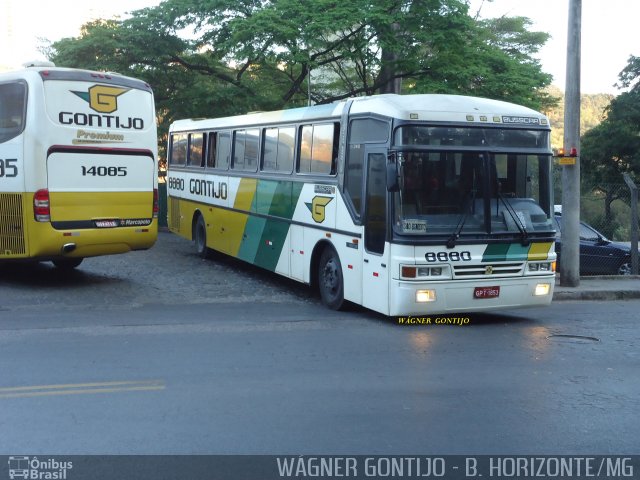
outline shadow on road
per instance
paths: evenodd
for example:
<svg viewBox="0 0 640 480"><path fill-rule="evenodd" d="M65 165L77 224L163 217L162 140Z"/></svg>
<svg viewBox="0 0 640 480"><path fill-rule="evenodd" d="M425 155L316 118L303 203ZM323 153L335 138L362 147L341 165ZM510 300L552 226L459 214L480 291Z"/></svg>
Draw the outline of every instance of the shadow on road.
<svg viewBox="0 0 640 480"><path fill-rule="evenodd" d="M76 269L70 270L57 268L48 262L22 261L0 264L0 285L11 286L22 286L39 287L62 288L115 284L124 281L117 277L103 275L99 275L84 270L80 267Z"/></svg>

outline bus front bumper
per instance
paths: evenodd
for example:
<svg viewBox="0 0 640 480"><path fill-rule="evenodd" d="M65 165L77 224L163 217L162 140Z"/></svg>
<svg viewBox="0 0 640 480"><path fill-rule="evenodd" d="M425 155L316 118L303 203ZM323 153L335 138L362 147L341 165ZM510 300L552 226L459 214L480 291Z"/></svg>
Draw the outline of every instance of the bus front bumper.
<svg viewBox="0 0 640 480"><path fill-rule="evenodd" d="M391 316L408 315L427 315L439 313L458 312L479 312L499 309L518 308L549 305L552 299L555 281L555 275L484 279L427 283L392 280L389 310Z"/></svg>

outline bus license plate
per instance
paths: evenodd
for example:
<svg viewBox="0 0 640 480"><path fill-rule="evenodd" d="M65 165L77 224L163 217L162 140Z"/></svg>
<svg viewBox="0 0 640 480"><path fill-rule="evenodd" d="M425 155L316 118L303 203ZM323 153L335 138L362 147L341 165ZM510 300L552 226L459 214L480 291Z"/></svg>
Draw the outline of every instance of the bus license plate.
<svg viewBox="0 0 640 480"><path fill-rule="evenodd" d="M491 286L489 287L475 287L474 292L474 298L476 299L495 298L499 296L500 290L500 286Z"/></svg>

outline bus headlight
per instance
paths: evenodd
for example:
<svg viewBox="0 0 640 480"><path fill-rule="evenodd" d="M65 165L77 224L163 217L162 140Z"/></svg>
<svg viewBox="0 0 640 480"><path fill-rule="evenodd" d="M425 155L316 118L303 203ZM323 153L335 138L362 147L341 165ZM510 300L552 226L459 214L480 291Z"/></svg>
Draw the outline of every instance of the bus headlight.
<svg viewBox="0 0 640 480"><path fill-rule="evenodd" d="M537 284L535 288L534 295L537 296L541 296L548 295L552 286L548 283L543 283L541 284Z"/></svg>
<svg viewBox="0 0 640 480"><path fill-rule="evenodd" d="M425 303L432 302L436 301L436 291L432 289L428 290L417 290L416 293L416 302L419 303Z"/></svg>
<svg viewBox="0 0 640 480"><path fill-rule="evenodd" d="M555 271L555 262L538 262L534 263L528 263L528 273L549 273Z"/></svg>
<svg viewBox="0 0 640 480"><path fill-rule="evenodd" d="M408 265L400 265L400 276L402 280L425 280L450 279L450 270L448 266L436 266Z"/></svg>

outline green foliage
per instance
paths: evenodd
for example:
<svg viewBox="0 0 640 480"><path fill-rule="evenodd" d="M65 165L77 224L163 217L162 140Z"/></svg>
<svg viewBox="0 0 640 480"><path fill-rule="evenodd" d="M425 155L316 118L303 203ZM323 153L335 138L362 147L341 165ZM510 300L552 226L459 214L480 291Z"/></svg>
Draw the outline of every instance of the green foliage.
<svg viewBox="0 0 640 480"><path fill-rule="evenodd" d="M631 55L628 60L627 66L623 69L619 75L620 83L616 85L620 88L627 88L631 87L632 91L640 89L640 57L636 57Z"/></svg>
<svg viewBox="0 0 640 480"><path fill-rule="evenodd" d="M605 111L615 96L609 94L581 94L580 121L580 132L582 136L588 131L601 123L605 117ZM544 110L549 119L552 127L551 142L553 148L559 148L563 147L564 127L564 93L556 87L550 85L547 89L548 95L557 99L556 105L548 109Z"/></svg>
<svg viewBox="0 0 640 480"><path fill-rule="evenodd" d="M481 96L509 101L540 109L553 104L555 100L545 89L550 80L533 56L547 40L548 34L529 31L530 21L520 17L479 21L469 16L467 0L217 0L165 0L157 6L136 11L126 20L98 20L85 25L79 37L60 40L52 45L49 57L58 65L119 72L146 80L155 90L161 135L174 119L189 117L215 117L244 113L251 110L271 110L315 103L326 103L352 96L387 92L420 93L451 93Z"/></svg>
<svg viewBox="0 0 640 480"><path fill-rule="evenodd" d="M636 57L631 57L627 66L620 74L621 84L632 89L614 98L605 111L606 117L602 123L587 132L581 139L582 152L581 163L583 190L599 193L603 197L605 210L603 223L612 224L614 229L620 230L620 225L616 226L613 221L612 203L617 200L629 201L629 192L627 188L619 188L623 181L623 174L627 173L638 183L640 179L640 82L640 60Z"/></svg>

